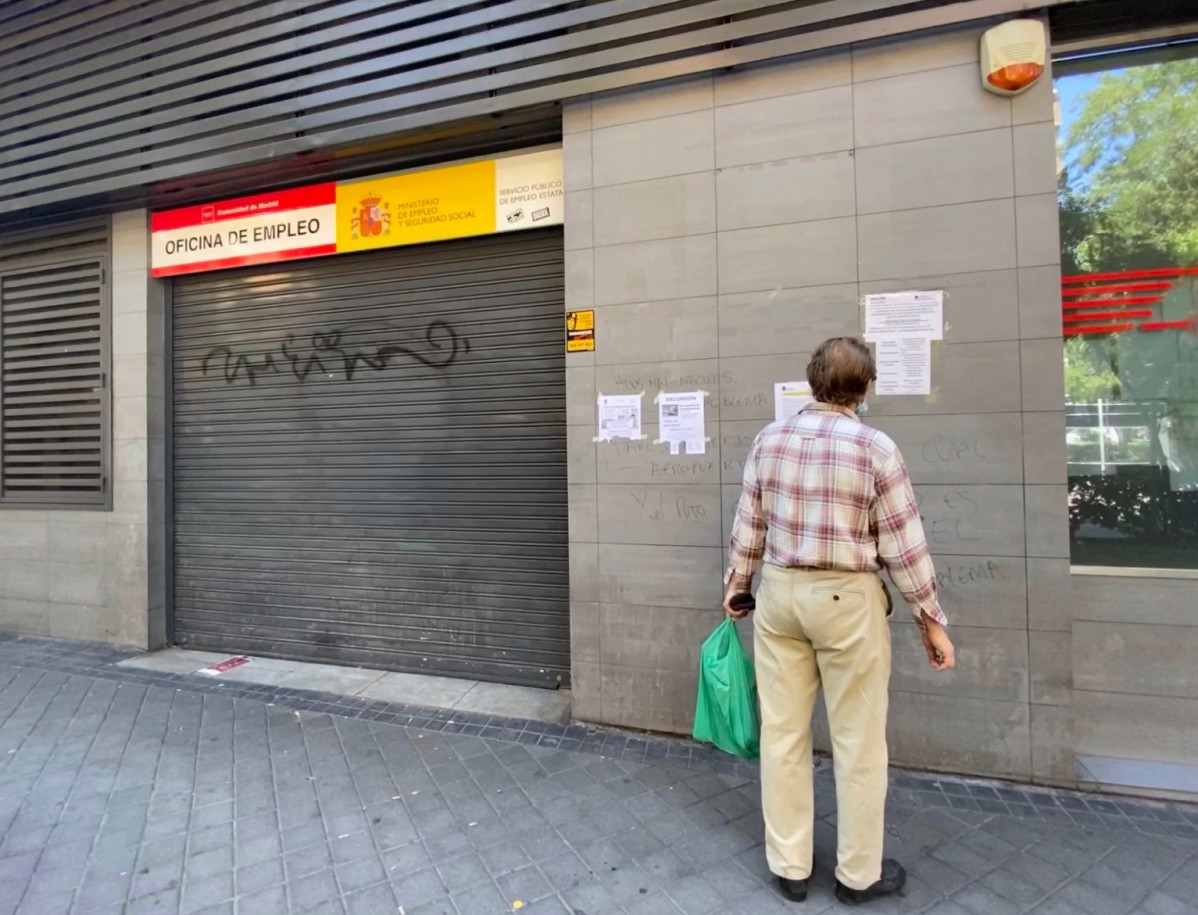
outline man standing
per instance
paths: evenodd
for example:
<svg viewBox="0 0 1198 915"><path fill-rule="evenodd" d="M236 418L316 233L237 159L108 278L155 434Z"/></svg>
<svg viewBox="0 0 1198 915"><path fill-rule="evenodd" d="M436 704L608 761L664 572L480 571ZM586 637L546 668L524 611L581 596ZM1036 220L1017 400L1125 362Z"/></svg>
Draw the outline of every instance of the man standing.
<svg viewBox="0 0 1198 915"><path fill-rule="evenodd" d="M901 891L907 876L899 861L882 858L887 769L886 721L891 660L889 595L877 573L885 567L916 616L930 665L939 672L954 667L954 650L937 597L936 580L908 473L898 448L886 435L861 423L867 391L876 376L872 354L861 341L835 337L818 346L806 372L816 402L791 419L770 425L757 436L745 467L743 487L732 534L725 612L734 619L746 615L731 606L733 596L749 591L757 568L764 566L756 598L755 657L762 720L761 767L767 860L787 898L805 900L813 862L814 814L811 721L818 690L823 685L831 732L838 807L837 899L858 904Z"/></svg>

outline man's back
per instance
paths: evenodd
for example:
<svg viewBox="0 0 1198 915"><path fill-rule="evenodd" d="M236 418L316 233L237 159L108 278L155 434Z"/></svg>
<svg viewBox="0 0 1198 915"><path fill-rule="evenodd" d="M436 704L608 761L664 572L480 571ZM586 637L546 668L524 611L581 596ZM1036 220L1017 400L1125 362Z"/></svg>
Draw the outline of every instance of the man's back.
<svg viewBox="0 0 1198 915"><path fill-rule="evenodd" d="M888 436L837 410L817 404L787 421L766 427L755 442L752 459L761 493L762 514L767 528L765 562L779 566L835 569L846 571L876 571L879 567L876 537L870 518L878 479L898 457L897 448Z"/></svg>

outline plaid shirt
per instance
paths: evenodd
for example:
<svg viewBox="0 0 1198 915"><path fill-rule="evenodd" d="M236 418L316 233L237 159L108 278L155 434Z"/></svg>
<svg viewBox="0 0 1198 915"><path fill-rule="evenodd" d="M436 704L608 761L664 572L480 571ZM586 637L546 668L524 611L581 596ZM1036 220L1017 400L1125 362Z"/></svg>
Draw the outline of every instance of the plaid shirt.
<svg viewBox="0 0 1198 915"><path fill-rule="evenodd" d="M947 623L938 601L936 579L906 466L896 445L885 434L862 424L855 416L830 404L814 403L790 420L770 425L757 436L745 466L743 488L732 532L729 583L747 592L762 561L774 566L850 571L880 571L884 566L918 619L921 612L942 623Z"/></svg>

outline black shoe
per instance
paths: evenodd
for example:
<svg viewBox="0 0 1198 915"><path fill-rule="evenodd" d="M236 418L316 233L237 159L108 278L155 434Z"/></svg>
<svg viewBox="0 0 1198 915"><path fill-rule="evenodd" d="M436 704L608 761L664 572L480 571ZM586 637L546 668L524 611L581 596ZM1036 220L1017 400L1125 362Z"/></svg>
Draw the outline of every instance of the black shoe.
<svg viewBox="0 0 1198 915"><path fill-rule="evenodd" d="M803 902L807 899L808 891L808 879L794 880L782 877L778 877L778 881L781 892L787 899L793 902Z"/></svg>
<svg viewBox="0 0 1198 915"><path fill-rule="evenodd" d="M901 864L893 859L883 859L881 879L867 889L861 890L849 888L837 880L836 897L842 904L855 905L899 893L904 888L907 878L907 873Z"/></svg>

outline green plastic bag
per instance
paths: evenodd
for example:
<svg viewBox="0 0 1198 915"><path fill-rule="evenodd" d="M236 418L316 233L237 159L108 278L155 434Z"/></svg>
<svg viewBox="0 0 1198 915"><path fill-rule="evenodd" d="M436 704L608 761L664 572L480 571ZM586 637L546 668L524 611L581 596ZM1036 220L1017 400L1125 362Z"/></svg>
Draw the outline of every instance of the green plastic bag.
<svg viewBox="0 0 1198 915"><path fill-rule="evenodd" d="M726 618L701 646L699 678L693 735L696 740L709 743L730 754L746 759L753 759L758 757L760 729L753 663L745 653L734 621Z"/></svg>

